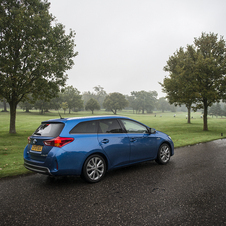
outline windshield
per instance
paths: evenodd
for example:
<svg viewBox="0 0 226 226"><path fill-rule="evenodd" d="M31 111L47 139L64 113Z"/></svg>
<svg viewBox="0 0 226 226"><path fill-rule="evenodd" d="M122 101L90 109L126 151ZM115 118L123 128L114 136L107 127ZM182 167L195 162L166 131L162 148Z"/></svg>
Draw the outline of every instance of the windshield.
<svg viewBox="0 0 226 226"><path fill-rule="evenodd" d="M64 126L64 124L62 123L42 123L33 134L35 136L42 136L55 137L59 136L59 135L61 132Z"/></svg>

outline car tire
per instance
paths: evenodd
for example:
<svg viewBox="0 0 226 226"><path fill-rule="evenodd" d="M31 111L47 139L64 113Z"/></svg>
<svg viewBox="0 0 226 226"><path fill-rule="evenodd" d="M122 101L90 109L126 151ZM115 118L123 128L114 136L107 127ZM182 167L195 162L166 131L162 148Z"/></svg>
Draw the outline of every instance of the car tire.
<svg viewBox="0 0 226 226"><path fill-rule="evenodd" d="M170 159L171 151L170 147L167 143L163 143L159 148L157 156L157 159L155 161L159 164L164 165L168 163Z"/></svg>
<svg viewBox="0 0 226 226"><path fill-rule="evenodd" d="M106 172L106 163L103 157L97 154L93 155L92 155L87 158L83 166L82 177L85 180L90 183L95 183L100 181L104 176Z"/></svg>

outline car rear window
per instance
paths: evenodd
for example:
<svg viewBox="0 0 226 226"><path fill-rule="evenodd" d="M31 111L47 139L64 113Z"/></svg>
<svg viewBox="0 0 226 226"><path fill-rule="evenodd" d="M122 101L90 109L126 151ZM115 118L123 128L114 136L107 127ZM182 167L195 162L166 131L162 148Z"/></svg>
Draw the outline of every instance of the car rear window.
<svg viewBox="0 0 226 226"><path fill-rule="evenodd" d="M33 134L35 137L35 135L38 136L42 136L55 137L59 136L59 135L61 132L64 126L64 124L62 123L42 123Z"/></svg>

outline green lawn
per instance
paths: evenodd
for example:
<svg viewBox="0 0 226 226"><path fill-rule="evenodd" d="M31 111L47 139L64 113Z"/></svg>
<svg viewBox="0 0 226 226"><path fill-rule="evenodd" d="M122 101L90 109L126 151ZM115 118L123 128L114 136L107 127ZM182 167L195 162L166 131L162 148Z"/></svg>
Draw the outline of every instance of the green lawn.
<svg viewBox="0 0 226 226"><path fill-rule="evenodd" d="M172 140L174 141L175 147L179 147L219 139L226 137L226 118L215 118L210 117L208 120L209 131L203 131L203 121L200 113L192 113L192 124L187 124L186 116L186 112L180 112L174 113L170 112L163 113L159 112L155 112L154 114L133 114L132 111L122 111L117 114L130 117L143 123L151 127L166 133L171 136ZM9 113L0 112L0 178L27 173L30 172L23 167L23 150L27 143L27 137L30 136L39 125L41 121L59 117L58 112L51 112L41 116L37 111L33 111L30 113L26 113L19 110L17 111L16 126L17 134L9 134ZM87 116L91 115L91 112L81 112L70 114L64 114L61 112L61 117L74 117ZM113 114L110 112L106 113L105 111L98 111L93 113L96 115L100 115ZM175 113L176 117L173 117Z"/></svg>

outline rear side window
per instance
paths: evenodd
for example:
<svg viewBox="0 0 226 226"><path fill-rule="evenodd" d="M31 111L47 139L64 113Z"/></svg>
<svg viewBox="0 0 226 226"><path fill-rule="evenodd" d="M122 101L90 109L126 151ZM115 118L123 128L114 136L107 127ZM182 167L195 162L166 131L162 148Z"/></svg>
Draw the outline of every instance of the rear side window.
<svg viewBox="0 0 226 226"><path fill-rule="evenodd" d="M62 123L42 123L38 128L33 134L33 135L42 136L55 137L59 136L59 135L61 132L64 126L64 124Z"/></svg>
<svg viewBox="0 0 226 226"><path fill-rule="evenodd" d="M98 133L123 133L123 131L117 119L109 119L107 120L100 120L99 128Z"/></svg>
<svg viewBox="0 0 226 226"><path fill-rule="evenodd" d="M97 133L97 127L98 121L85 121L87 122L82 122L75 126L70 132L70 134L86 133Z"/></svg>

